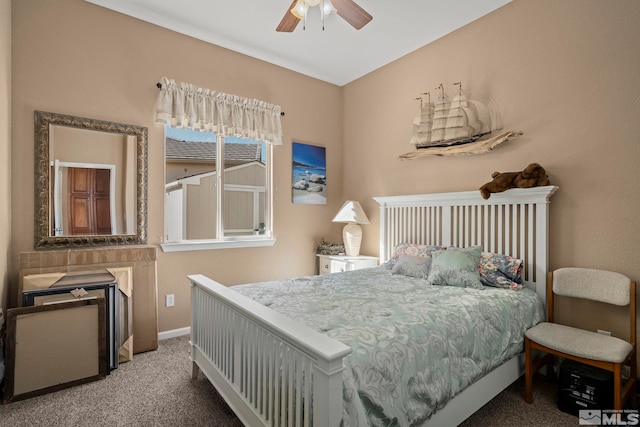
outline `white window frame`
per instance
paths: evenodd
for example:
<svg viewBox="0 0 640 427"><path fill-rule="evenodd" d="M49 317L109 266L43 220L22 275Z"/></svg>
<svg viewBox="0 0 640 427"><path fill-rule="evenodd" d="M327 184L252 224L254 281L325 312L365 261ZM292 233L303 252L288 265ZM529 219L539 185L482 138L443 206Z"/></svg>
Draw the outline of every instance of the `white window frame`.
<svg viewBox="0 0 640 427"><path fill-rule="evenodd" d="M258 247L274 246L276 240L273 231L273 144L265 144L265 171L266 175L265 190L265 233L261 235L241 236L226 236L220 239L195 239L172 242L160 242L163 252L176 252L200 250ZM223 196L224 170L224 160L221 168L219 164L216 165L216 189L217 193L216 236L222 235L224 230L223 206L224 200ZM216 135L216 159L224 159L224 136ZM163 236L166 232L166 223L163 230ZM166 164L166 151L165 153L165 166Z"/></svg>

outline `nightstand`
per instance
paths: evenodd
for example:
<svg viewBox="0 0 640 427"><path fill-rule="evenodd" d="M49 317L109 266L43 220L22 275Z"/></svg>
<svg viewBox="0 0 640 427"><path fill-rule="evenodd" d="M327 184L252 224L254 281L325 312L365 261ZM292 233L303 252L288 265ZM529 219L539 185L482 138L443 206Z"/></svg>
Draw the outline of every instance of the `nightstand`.
<svg viewBox="0 0 640 427"><path fill-rule="evenodd" d="M333 255L324 255L318 254L319 262L319 274L321 275L331 273L349 271L366 268L374 267L378 266L379 258L371 256L355 256Z"/></svg>

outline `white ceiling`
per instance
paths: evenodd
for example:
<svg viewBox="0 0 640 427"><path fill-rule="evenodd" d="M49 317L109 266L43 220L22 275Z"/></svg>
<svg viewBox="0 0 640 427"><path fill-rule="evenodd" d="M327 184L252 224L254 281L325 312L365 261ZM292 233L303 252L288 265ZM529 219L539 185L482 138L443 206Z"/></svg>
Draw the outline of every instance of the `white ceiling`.
<svg viewBox="0 0 640 427"><path fill-rule="evenodd" d="M219 46L245 54L318 79L342 86L439 38L510 2L512 0L355 0L358 4L373 16L373 20L360 30L356 30L334 13L326 17L324 32L318 7L311 8L305 31L301 21L293 33L279 33L275 29L293 0L85 0L90 2Z"/></svg>

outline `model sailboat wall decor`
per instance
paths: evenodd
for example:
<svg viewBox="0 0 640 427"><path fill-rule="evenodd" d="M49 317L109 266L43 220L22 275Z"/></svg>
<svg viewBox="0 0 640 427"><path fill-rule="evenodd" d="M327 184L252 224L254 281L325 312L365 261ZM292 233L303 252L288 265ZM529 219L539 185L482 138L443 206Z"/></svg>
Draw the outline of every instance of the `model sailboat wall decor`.
<svg viewBox="0 0 640 427"><path fill-rule="evenodd" d="M514 137L521 135L521 131L508 131L497 134L493 131L502 129L498 108L492 100L487 103L476 100L468 99L462 88L462 82L454 83L456 95L450 100L442 83L435 88L437 92L435 102L432 101L432 97L430 92L423 93L415 99L420 102L418 112L413 122L413 133L409 142L416 147L416 150L399 156L400 160L408 160L426 156L445 156L481 154L491 151L498 145Z"/></svg>
<svg viewBox="0 0 640 427"><path fill-rule="evenodd" d="M439 92L434 105L431 100L431 94L428 92L416 99L420 101L419 112L414 120L413 133L410 143L418 148L441 147L470 143L490 134L492 130L492 119L490 110L485 104L479 101L468 99L463 91L461 82L453 83L457 88L456 94L451 101L446 94L444 86L441 84L435 89Z"/></svg>

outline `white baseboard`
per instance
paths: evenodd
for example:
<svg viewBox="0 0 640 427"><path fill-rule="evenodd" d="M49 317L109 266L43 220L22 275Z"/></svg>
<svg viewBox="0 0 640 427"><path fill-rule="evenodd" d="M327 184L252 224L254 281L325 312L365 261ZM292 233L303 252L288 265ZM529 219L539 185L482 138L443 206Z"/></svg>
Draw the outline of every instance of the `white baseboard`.
<svg viewBox="0 0 640 427"><path fill-rule="evenodd" d="M190 333L190 327L183 327L185 328L181 328L167 331L159 332L158 335L158 339L161 340L177 337L187 335L191 334Z"/></svg>

